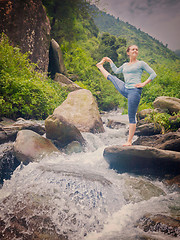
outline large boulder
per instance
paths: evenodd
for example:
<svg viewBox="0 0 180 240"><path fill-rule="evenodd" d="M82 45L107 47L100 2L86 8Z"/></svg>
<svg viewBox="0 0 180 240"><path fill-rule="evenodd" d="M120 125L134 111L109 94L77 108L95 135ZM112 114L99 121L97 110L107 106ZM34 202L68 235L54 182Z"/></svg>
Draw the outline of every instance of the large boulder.
<svg viewBox="0 0 180 240"><path fill-rule="evenodd" d="M51 115L45 120L46 136L46 137L52 140L55 144L57 146L61 148L65 146L74 141L78 141L82 146L85 142L85 141L80 132L74 125L69 123L60 115Z"/></svg>
<svg viewBox="0 0 180 240"><path fill-rule="evenodd" d="M23 164L27 164L30 162L37 161L43 156L48 155L54 152L59 152L59 150L55 147L51 141L30 130L22 130L18 132L16 140L13 147L14 149L14 153L16 157L19 161L25 163Z"/></svg>
<svg viewBox="0 0 180 240"><path fill-rule="evenodd" d="M11 0L7 1L1 1L0 16L0 33L3 32L9 37L10 41L13 45L19 47L23 53L30 52L29 58L32 62L37 63L40 69L47 72L48 68L49 60L50 31L50 23L45 10L42 4L42 1L38 0L25 1L19 0L13 1L15 0Z"/></svg>
<svg viewBox="0 0 180 240"><path fill-rule="evenodd" d="M82 89L69 93L67 98L60 106L55 109L53 115L59 116L63 116L68 122L76 126L80 131L84 132L88 132L97 133L104 132L104 129L101 117L95 99L90 91L85 89Z"/></svg>
<svg viewBox="0 0 180 240"><path fill-rule="evenodd" d="M49 63L48 72L52 73L51 74L51 76L53 79L56 73L60 73L67 74L67 71L64 64L63 55L60 47L58 43L53 39L52 39L50 43L49 56Z"/></svg>
<svg viewBox="0 0 180 240"><path fill-rule="evenodd" d="M156 109L160 109L171 114L175 112L176 113L178 113L180 110L180 99L178 98L165 96L161 96L161 97L156 98L154 102L153 103L153 104Z"/></svg>
<svg viewBox="0 0 180 240"><path fill-rule="evenodd" d="M68 89L66 90L73 91L77 90L82 89L81 87L72 81L64 75L60 73L56 73L55 76L54 81L58 82L62 87L66 87Z"/></svg>
<svg viewBox="0 0 180 240"><path fill-rule="evenodd" d="M179 152L163 150L152 147L144 146L125 146L112 146L105 148L103 155L109 164L111 169L113 168L120 172L125 172L143 174L148 174L159 176L164 176L167 174L173 174L177 175L180 174L180 154Z"/></svg>

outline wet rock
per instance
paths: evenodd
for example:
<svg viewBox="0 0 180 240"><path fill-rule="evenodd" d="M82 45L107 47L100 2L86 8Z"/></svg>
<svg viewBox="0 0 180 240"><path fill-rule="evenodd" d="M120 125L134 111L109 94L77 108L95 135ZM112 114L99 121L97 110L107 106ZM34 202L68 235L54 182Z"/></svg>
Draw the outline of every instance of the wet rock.
<svg viewBox="0 0 180 240"><path fill-rule="evenodd" d="M108 121L106 125L108 127L113 129L117 129L127 126L125 125L127 124L123 123L109 119L108 120Z"/></svg>
<svg viewBox="0 0 180 240"><path fill-rule="evenodd" d="M153 184L154 183L146 179L139 177L139 178L127 175L128 176L124 177L124 181L125 191L123 191L123 195L126 201L132 203L132 202L136 203L141 201L144 200L148 200L153 197L157 197L162 195L166 195L164 191L160 188Z"/></svg>
<svg viewBox="0 0 180 240"><path fill-rule="evenodd" d="M112 146L105 148L103 155L110 166L110 168L116 169L119 172L125 172L142 174L149 175L160 176L164 176L167 174L171 174L180 175L180 154L179 152L163 150L152 147L142 146L126 146L126 147L115 145L117 146Z"/></svg>
<svg viewBox="0 0 180 240"><path fill-rule="evenodd" d="M41 124L38 123L34 120L25 120L21 118L19 118L16 122L14 121L5 121L1 122L0 137L0 144L11 141L15 141L18 131L26 129L31 130L41 135L43 135L45 132L45 127Z"/></svg>
<svg viewBox="0 0 180 240"><path fill-rule="evenodd" d="M15 123L15 121L11 119L4 117L2 117L0 124L2 128L2 126L11 125L14 123Z"/></svg>
<svg viewBox="0 0 180 240"><path fill-rule="evenodd" d="M160 125L156 123L147 123L139 126L137 126L135 134L139 136L148 136L157 134L161 133L162 130Z"/></svg>
<svg viewBox="0 0 180 240"><path fill-rule="evenodd" d="M84 236L93 231L101 231L108 215L109 211L115 211L113 203L117 199L115 198L116 190L111 187L112 183L104 177L88 170L82 169L75 169L71 164L64 169L60 162L56 164L36 164L17 171L16 179L13 179L7 189L5 185L3 190L8 191L8 196L6 195L0 202L0 208L1 212L0 217L0 228L2 231L4 238L9 236L8 240L15 239L29 239L33 240L38 239L47 240L64 239L85 239ZM109 190L111 194L108 199ZM30 171L26 172L29 168Z"/></svg>
<svg viewBox="0 0 180 240"><path fill-rule="evenodd" d="M68 89L66 90L73 91L77 90L82 89L79 85L76 84L64 75L60 73L56 73L55 76L54 81L58 82L62 87L66 87Z"/></svg>
<svg viewBox="0 0 180 240"><path fill-rule="evenodd" d="M45 134L45 128L42 124L38 123L34 120L25 120L21 118L22 119L17 120L13 125L7 126L3 128L5 131L9 131L13 130L16 131L16 130L18 131L28 129L26 130L31 130L41 135Z"/></svg>
<svg viewBox="0 0 180 240"><path fill-rule="evenodd" d="M146 146L155 147L159 149L175 151L179 152L180 150L180 132L176 131L178 132L171 132L164 134L160 134L152 136L140 136L137 140L133 142L133 145L141 145Z"/></svg>
<svg viewBox="0 0 180 240"><path fill-rule="evenodd" d="M161 97L156 98L154 102L153 103L154 107L158 109L161 109L171 114L175 112L176 113L178 113L180 110L180 99L178 98L165 96L161 96Z"/></svg>
<svg viewBox="0 0 180 240"><path fill-rule="evenodd" d="M20 162L16 159L14 154L13 151L13 143L8 143L7 145L6 143L3 150L1 146L0 159L0 184L3 184L3 181L9 179L10 179L11 176L14 170L19 166Z"/></svg>
<svg viewBox="0 0 180 240"><path fill-rule="evenodd" d="M61 148L74 141L78 141L81 145L85 144L85 141L80 132L73 124L68 123L66 119L65 119L60 115L58 115L54 114L56 115L51 115L45 120L46 136L47 138L52 139L56 146L57 146L60 148Z"/></svg>
<svg viewBox="0 0 180 240"><path fill-rule="evenodd" d="M69 123L74 125L80 130L78 131L97 133L104 132L104 129L101 117L98 108L98 106L95 99L92 94L89 90L82 89L69 93L69 94L67 98L60 106L55 109L53 115L61 116L65 118Z"/></svg>
<svg viewBox="0 0 180 240"><path fill-rule="evenodd" d="M43 206L41 197L37 195L29 195L29 194L23 197L25 198L19 200L15 199L17 202L16 206L11 207L11 214L6 211L5 218L1 214L0 221L0 239L8 239L6 240L14 239L35 240L33 239L40 240L69 240L65 233L64 235L57 233L55 224L52 221L50 217L46 213L48 208L47 206ZM6 206L7 202L11 202L10 198L13 199L13 196L8 197L3 202ZM3 208L1 206L1 211Z"/></svg>
<svg viewBox="0 0 180 240"><path fill-rule="evenodd" d="M1 128L0 131L0 144L4 143L9 141L9 140L5 131Z"/></svg>
<svg viewBox="0 0 180 240"><path fill-rule="evenodd" d="M148 231L153 232L160 232L170 236L177 237L179 237L180 235L180 220L175 219L169 216L158 214L153 216L153 215L148 214L144 216L138 221L138 227L142 229L143 231L148 232Z"/></svg>
<svg viewBox="0 0 180 240"><path fill-rule="evenodd" d="M65 148L64 150L66 154L79 153L83 151L84 149L82 145L77 141L72 141L74 142L69 143Z"/></svg>
<svg viewBox="0 0 180 240"><path fill-rule="evenodd" d="M174 185L176 185L179 189L180 187L180 175L176 176L176 177L166 180L165 183L171 186Z"/></svg>
<svg viewBox="0 0 180 240"><path fill-rule="evenodd" d="M60 47L58 43L53 39L52 39L50 43L49 56L49 63L48 72L52 73L51 74L51 78L54 79L56 73L61 73L66 74L67 72L67 71L64 64L63 55Z"/></svg>
<svg viewBox="0 0 180 240"><path fill-rule="evenodd" d="M21 162L21 160L24 164L28 164L29 162L38 161L39 159L40 158L45 155L48 155L54 152L59 152L59 150L55 147L51 141L30 130L22 130L18 132L16 140L13 147L16 158Z"/></svg>

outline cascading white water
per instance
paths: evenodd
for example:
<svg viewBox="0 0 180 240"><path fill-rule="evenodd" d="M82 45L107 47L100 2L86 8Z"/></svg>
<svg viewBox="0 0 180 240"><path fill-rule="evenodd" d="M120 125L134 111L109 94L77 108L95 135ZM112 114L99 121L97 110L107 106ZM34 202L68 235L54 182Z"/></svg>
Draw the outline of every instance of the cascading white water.
<svg viewBox="0 0 180 240"><path fill-rule="evenodd" d="M134 227L137 220L147 213L155 213L168 214L174 206L179 208L179 196L178 192L168 189L161 181L149 179L141 176L130 175L126 173L120 174L110 168L103 157L103 151L106 146L117 144L121 145L125 140L125 134L127 131L127 127L123 127L119 129L110 129L105 126L105 133L97 134L83 133L83 137L87 140L87 144L85 152L70 155L60 154L54 154L41 160L41 161L24 166L19 166L14 173L11 180L6 180L0 192L0 216L6 223L8 228L10 214L19 214L20 209L26 209L27 204L30 210L26 219L27 225L34 216L45 216L49 218L55 227L55 230L58 234L67 235L69 239L78 240L82 239L93 240L113 240L118 239L123 240L138 239L143 233L141 229ZM112 112L108 115L112 120L113 116L120 117L126 121L124 117L119 113ZM154 235L159 239L172 239L166 236L157 233ZM152 232L148 236L154 236ZM104 120L108 119L104 115ZM49 228L45 224L43 227Z"/></svg>

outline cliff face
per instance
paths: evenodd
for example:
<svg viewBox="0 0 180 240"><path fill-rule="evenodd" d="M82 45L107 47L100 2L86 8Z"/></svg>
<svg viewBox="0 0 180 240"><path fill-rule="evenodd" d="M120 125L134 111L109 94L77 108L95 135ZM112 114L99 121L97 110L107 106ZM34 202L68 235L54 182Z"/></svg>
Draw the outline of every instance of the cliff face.
<svg viewBox="0 0 180 240"><path fill-rule="evenodd" d="M13 46L17 46L18 45L23 53L29 51L30 55L29 57L32 62L37 63L40 69L44 71L48 71L49 56L50 34L50 24L45 11L42 4L41 0L0 0L0 32L4 32L9 38Z"/></svg>

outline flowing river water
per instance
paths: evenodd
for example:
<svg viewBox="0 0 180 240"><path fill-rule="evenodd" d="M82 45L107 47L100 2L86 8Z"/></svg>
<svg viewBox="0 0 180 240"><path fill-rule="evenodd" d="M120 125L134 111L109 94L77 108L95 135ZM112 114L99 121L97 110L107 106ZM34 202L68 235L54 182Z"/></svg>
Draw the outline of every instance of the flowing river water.
<svg viewBox="0 0 180 240"><path fill-rule="evenodd" d="M100 134L83 133L83 137L86 139L87 145L85 151L80 153L74 153L70 155L62 154L54 154L49 157L45 157L38 162L31 163L26 166L18 166L10 180L6 180L0 192L0 216L8 227L13 215L17 215L21 219L25 219L26 225L36 219L48 218L50 222L49 224L42 221L39 227L51 230L52 226L58 234L68 236L68 239L77 240L118 240L153 239L178 239L161 233L155 232L143 232L140 228L136 227L138 220L146 214L155 214L172 215L173 211L180 209L180 198L177 189L168 187L163 181L156 179L152 179L146 176L139 176L126 173L120 174L114 170L109 168L108 164L103 157L104 148L111 145L123 144L126 140L127 124L118 129L112 129L105 127L105 132ZM107 118L114 119L120 119L127 123L126 115L123 117L120 112L112 112L103 116L103 120L107 122ZM24 236L30 234L28 226L23 228ZM20 237L14 239L27 239Z"/></svg>

